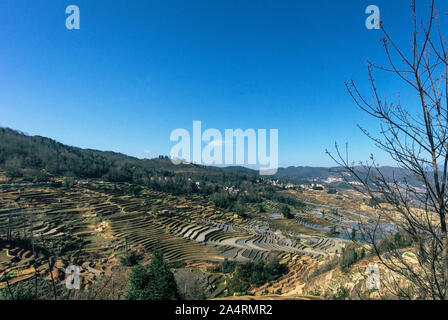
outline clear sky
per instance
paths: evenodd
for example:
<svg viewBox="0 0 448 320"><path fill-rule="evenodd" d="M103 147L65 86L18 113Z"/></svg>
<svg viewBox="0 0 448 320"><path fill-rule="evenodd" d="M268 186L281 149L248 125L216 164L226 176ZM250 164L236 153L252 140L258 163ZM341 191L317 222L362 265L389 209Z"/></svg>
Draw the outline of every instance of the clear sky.
<svg viewBox="0 0 448 320"><path fill-rule="evenodd" d="M372 152L378 155L381 164L391 164L355 126L360 124L372 130L378 130L377 123L358 110L345 90L344 81L354 78L363 89L367 89L366 58L382 64L386 59L379 41L382 32L365 28L366 7L372 3L380 7L382 20L400 44L407 45L410 37L409 0L315 0L311 1L255 0L156 0L152 1L48 0L0 0L0 125L23 131L29 134L47 136L67 144L87 148L116 151L142 158L168 154L173 144L169 139L171 131L177 128L192 130L192 120L201 120L203 128L216 128L223 131L227 128L279 128L279 164L283 166L296 165L327 166L335 165L324 152L336 142L349 143L351 157L356 160L366 160ZM80 7L80 30L67 30L65 26L65 8L72 3ZM379 77L380 82L390 96L403 89L400 82L394 78Z"/></svg>

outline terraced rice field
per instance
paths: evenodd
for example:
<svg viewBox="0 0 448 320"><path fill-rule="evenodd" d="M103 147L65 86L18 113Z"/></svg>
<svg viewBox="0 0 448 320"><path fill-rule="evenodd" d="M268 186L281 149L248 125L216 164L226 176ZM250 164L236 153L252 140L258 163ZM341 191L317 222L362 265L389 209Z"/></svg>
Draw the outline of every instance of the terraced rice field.
<svg viewBox="0 0 448 320"><path fill-rule="evenodd" d="M21 245L5 247L0 247L0 274L7 272L14 275L14 282L30 277L38 270L48 277L50 270L63 280L64 275L59 274L63 271L64 261L76 259L86 264L92 275L105 272L107 267L100 265L106 261L117 261L116 257L131 247L148 253L156 245L161 247L167 260L172 261L221 261L227 258L244 261L265 259L269 255L276 255L282 259L293 261L305 256L311 258L321 258L336 252L342 246L340 241L317 234L309 235L291 232L283 234L278 230L274 230L261 220L254 219L241 222L216 210L212 205L200 198L191 198L176 197L159 192L145 189L137 195L130 193L128 184L99 184L79 183L75 186L70 188L41 185L24 185L20 187L3 184L0 195L0 239L33 239L26 248ZM56 265L49 268L48 260L50 255L60 262L59 271L55 271ZM304 217L297 216L296 223L307 223ZM210 275L210 283L222 283ZM219 296L219 291L223 288L217 288L213 296ZM89 266L99 265L98 270Z"/></svg>

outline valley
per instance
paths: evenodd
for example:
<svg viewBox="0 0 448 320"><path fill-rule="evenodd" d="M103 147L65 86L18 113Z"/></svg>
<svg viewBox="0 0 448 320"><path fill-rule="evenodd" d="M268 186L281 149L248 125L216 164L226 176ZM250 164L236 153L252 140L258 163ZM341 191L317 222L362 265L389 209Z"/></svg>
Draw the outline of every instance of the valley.
<svg viewBox="0 0 448 320"><path fill-rule="evenodd" d="M63 285L66 278L64 267L73 264L83 266L83 288L96 285L98 279L111 275L114 269L120 268L119 258L131 249L146 255L156 246L160 246L168 262L182 267L174 270L175 274L190 266L205 277L208 298L226 296L225 288L226 276L217 272L210 272L211 267L226 260L243 262L265 260L273 256L290 267L290 275L283 281L272 285L272 293L281 290L284 295L295 289L317 265L335 255L341 254L344 247L351 242L348 238L350 230L345 230L354 217L337 208L343 204L347 208L368 210L368 206L360 206L353 200L353 194L347 193L339 200L323 191L284 191L289 195L307 204L299 210L292 208L294 219L287 219L280 213L274 211L278 203L268 201L262 202L266 212L251 210L247 217L241 217L231 211L219 210L209 201L199 196L176 196L146 188L134 195L130 184L80 180L74 181L71 187L64 186L63 178L54 178L52 183L31 183L17 182L1 185L0 210L0 225L1 249L0 272L11 275L9 284L33 278L38 273L42 278L51 279L52 272L58 281L59 290L64 291ZM253 287L254 294L270 290L265 285L262 289ZM8 285L2 281L0 287ZM323 199L326 204L319 204ZM26 243L20 239L28 239Z"/></svg>
<svg viewBox="0 0 448 320"><path fill-rule="evenodd" d="M20 295L35 299L123 299L128 291L130 278L135 267L151 265L154 252L160 252L168 273L172 275L182 299L217 299L226 298L257 299L328 299L355 298L370 293L365 286L365 270L368 265L378 263L375 251L361 226L374 229L376 225L387 230L402 247L410 245L401 239L391 220L374 220L380 212L390 211L386 205L374 203L350 187L350 183L336 177L342 174L331 169L315 168L280 168L277 176L260 176L257 171L241 167L210 167L189 163L173 164L167 156L150 159L139 159L116 153L70 147L47 138L25 135L10 129L0 128L0 293L7 299ZM79 267L80 290L67 289L71 275L65 271L70 265Z"/></svg>

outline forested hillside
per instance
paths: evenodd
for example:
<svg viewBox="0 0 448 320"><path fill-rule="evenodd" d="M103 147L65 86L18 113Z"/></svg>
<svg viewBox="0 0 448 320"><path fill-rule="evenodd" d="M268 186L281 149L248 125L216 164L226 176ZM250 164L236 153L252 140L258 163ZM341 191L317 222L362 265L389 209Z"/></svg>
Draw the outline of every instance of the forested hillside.
<svg viewBox="0 0 448 320"><path fill-rule="evenodd" d="M176 182L184 188L196 188L185 181L193 180L205 183L225 185L229 184L238 185L242 181L255 179L257 172L249 169L238 170L226 169L189 164L174 165L165 155L155 159L141 159L114 152L83 149L65 145L54 140L39 136L32 136L7 128L0 128L0 170L4 170L9 178L20 177L35 180L44 180L53 175L78 178L95 178L113 182L126 182L138 184L171 184ZM166 188L175 188L173 185Z"/></svg>

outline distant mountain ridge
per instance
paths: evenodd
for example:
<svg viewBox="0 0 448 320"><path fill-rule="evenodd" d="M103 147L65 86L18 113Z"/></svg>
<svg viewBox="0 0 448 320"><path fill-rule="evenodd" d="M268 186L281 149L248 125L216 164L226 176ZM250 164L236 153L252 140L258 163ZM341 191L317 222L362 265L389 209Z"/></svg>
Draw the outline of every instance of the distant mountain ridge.
<svg viewBox="0 0 448 320"><path fill-rule="evenodd" d="M285 168L279 168L277 174L274 176L281 178L314 178L327 179L331 174L332 167L322 167L300 166L290 166Z"/></svg>
<svg viewBox="0 0 448 320"><path fill-rule="evenodd" d="M29 136L19 131L7 128L0 128L0 169L8 172L11 176L24 174L24 172L44 170L50 174L83 178L102 178L112 181L123 182L127 181L131 182L151 176L166 176L179 175L191 177L199 177L206 180L218 176L221 181L232 180L236 177L253 180L259 178L258 171L241 166L221 167L205 166L186 163L175 165L166 157L150 159L140 159L116 152L85 149L65 145L49 138L38 136ZM279 168L276 175L264 177L294 183L311 183L332 184L340 182L340 167L289 166L285 168ZM401 177L410 176L404 169L389 167L381 167L381 171L388 177L396 176Z"/></svg>
<svg viewBox="0 0 448 320"><path fill-rule="evenodd" d="M335 186L343 184L347 182L355 182L354 178L346 174L341 174L346 170L341 167L327 167L291 166L286 168L279 168L277 174L273 177L289 182L299 184L316 183L326 185L331 185ZM422 183L408 170L401 168L389 166L382 166L378 168L384 177L390 181L395 179L401 182L405 180L411 185L417 187L422 187ZM361 177L366 173L366 168L360 166L354 167ZM375 169L373 173L377 174Z"/></svg>
<svg viewBox="0 0 448 320"><path fill-rule="evenodd" d="M166 157L150 159L140 159L115 152L86 149L65 145L49 138L38 136L30 136L18 131L7 128L0 128L0 170L6 171L11 176L29 174L35 175L44 171L50 175L69 176L83 178L98 178L118 182L133 182L153 176L167 177L172 175L191 176L219 176L223 179L229 176L240 176L255 175L255 171L246 170L239 172L212 167L207 167L194 164L174 164Z"/></svg>

